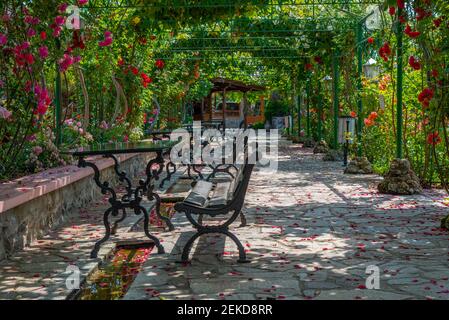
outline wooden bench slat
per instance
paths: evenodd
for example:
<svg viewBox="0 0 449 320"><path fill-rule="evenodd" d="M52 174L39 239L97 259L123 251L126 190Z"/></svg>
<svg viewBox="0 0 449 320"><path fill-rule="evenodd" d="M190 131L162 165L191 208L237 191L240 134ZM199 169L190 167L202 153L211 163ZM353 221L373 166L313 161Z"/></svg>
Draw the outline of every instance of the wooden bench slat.
<svg viewBox="0 0 449 320"><path fill-rule="evenodd" d="M209 201L208 206L211 206L226 205L230 196L233 196L231 195L230 194L231 182L229 181L227 182L221 182L216 184L216 187L213 192Z"/></svg>
<svg viewBox="0 0 449 320"><path fill-rule="evenodd" d="M241 164L237 164L236 166L238 170L237 171L235 175L235 179L232 180L232 183L230 191L231 197L232 197L243 177L243 167L245 167Z"/></svg>
<svg viewBox="0 0 449 320"><path fill-rule="evenodd" d="M204 206L209 198L209 194L213 187L213 183L211 182L203 181L201 180L197 182L197 183L190 193L184 201L185 202L195 205L200 206Z"/></svg>

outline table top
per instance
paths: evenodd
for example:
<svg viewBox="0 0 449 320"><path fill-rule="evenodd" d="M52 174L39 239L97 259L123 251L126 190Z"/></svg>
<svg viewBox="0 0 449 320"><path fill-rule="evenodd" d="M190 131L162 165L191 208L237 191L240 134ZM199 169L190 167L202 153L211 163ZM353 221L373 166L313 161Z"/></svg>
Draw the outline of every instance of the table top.
<svg viewBox="0 0 449 320"><path fill-rule="evenodd" d="M71 155L76 157L80 157L98 155L123 154L136 153L159 152L163 152L168 151L178 143L174 141L142 141L140 142L116 143L111 143L97 144L90 146L85 147L81 147L76 149L66 151L62 151L62 153Z"/></svg>

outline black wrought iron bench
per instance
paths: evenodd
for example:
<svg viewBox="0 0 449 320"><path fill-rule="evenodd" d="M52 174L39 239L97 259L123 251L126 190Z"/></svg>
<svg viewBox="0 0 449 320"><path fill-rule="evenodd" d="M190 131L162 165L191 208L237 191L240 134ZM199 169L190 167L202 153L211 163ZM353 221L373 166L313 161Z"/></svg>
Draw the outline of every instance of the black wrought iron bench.
<svg viewBox="0 0 449 320"><path fill-rule="evenodd" d="M188 241L183 249L181 262L186 263L189 261L189 254L196 239L203 235L212 233L223 234L227 236L233 240L237 246L239 251L239 263L243 263L248 262L244 248L240 241L234 234L229 231L229 227L238 217L241 213L254 165L247 163L240 165L236 165L237 171L234 178L230 181L218 182L199 180L183 202L179 202L174 206L177 212L184 212L187 218L197 231ZM231 216L221 224L211 226L203 225L200 217L204 215L212 217L225 216L231 214ZM198 215L198 220L193 217Z"/></svg>

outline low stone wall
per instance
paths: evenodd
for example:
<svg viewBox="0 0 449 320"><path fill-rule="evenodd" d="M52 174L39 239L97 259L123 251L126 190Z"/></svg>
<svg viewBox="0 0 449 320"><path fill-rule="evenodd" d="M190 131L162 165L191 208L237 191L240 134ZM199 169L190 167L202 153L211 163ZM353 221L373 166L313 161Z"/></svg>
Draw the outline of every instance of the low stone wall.
<svg viewBox="0 0 449 320"><path fill-rule="evenodd" d="M88 176L31 200L4 212L0 213L0 261L12 256L16 252L31 244L34 241L48 232L62 222L68 216L72 210L76 210L85 206L94 200L98 200L102 196L100 191L92 179L93 174ZM139 173L143 171L149 159L154 157L154 154L143 154L134 156L121 163L120 170L128 173L129 177L133 178L137 178ZM119 183L113 167L112 164L101 171L101 180L110 182L114 184Z"/></svg>

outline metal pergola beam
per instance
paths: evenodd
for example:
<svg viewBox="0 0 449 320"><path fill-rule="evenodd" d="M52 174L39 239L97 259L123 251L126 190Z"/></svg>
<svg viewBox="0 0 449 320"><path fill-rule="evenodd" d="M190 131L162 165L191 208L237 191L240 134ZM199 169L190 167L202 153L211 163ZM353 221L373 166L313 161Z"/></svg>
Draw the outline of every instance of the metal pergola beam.
<svg viewBox="0 0 449 320"><path fill-rule="evenodd" d="M183 0L165 0L164 3L152 3L147 0L91 0L86 7L89 8L227 8L247 6L258 6L262 7L281 6L308 6L312 7L317 6L344 6L359 5L380 4L384 1L376 0L284 0L229 0L205 0L196 2Z"/></svg>

